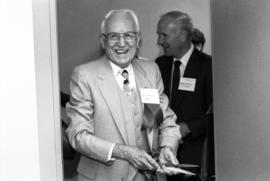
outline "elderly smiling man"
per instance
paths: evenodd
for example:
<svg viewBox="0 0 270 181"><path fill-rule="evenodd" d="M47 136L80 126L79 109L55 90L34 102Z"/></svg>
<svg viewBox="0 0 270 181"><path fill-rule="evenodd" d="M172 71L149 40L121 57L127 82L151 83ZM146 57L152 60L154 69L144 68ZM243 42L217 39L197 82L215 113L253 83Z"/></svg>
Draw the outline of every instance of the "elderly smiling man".
<svg viewBox="0 0 270 181"><path fill-rule="evenodd" d="M123 9L121 10L113 10L108 13L102 23L101 28L101 42L105 51L105 55L96 60L91 61L75 68L72 74L70 85L70 90L71 94L69 103L67 105L67 114L70 120L70 124L66 132L73 147L82 154L78 167L78 174L79 180L111 181L142 181L152 179L153 177L146 176L147 171L156 171L164 174L173 174L175 173L163 167L160 167L160 163L167 163L178 164L175 154L181 137L179 133L179 126L175 125L176 116L168 106L168 99L163 93L163 85L159 69L155 63L138 59L136 57L140 39L140 31L137 17L133 11ZM145 131L151 125L145 116L146 103L143 101L142 89L151 91L150 97L156 95L159 99L161 110L163 114L162 120L159 126L159 140L160 152L158 160L153 159L148 152L149 143Z"/></svg>

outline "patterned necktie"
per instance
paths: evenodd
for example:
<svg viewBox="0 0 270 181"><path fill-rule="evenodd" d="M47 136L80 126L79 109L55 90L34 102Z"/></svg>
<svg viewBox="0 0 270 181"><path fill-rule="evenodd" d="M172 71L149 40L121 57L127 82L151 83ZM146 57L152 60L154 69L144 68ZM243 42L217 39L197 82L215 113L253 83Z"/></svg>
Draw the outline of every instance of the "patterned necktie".
<svg viewBox="0 0 270 181"><path fill-rule="evenodd" d="M128 81L129 74L127 70L125 68L122 72L122 75L124 78L125 79L123 83L125 84L129 84L129 79Z"/></svg>
<svg viewBox="0 0 270 181"><path fill-rule="evenodd" d="M132 90L130 86L129 78L129 74L127 70L125 69L123 70L121 75L122 75L124 79L123 84L123 91L126 95L130 96L132 94Z"/></svg>
<svg viewBox="0 0 270 181"><path fill-rule="evenodd" d="M177 102L176 97L177 92L178 90L180 79L180 69L181 61L177 60L178 61L174 61L174 66L172 82L170 96L171 107L173 110L176 102Z"/></svg>

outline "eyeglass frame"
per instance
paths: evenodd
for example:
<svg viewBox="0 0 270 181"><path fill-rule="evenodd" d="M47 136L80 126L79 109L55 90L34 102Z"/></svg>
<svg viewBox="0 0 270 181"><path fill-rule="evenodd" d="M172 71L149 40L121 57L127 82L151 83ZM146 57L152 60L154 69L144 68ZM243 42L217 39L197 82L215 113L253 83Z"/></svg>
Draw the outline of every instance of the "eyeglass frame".
<svg viewBox="0 0 270 181"><path fill-rule="evenodd" d="M109 40L107 41L113 42L111 43L116 43L120 41L121 37L123 37L124 41L130 43L134 43L138 37L139 33L140 32L130 31L129 32L121 33L112 32L110 33L104 34L106 33L102 33L103 36ZM130 39L127 38L129 34L130 35L133 34L132 36L134 37L130 37ZM115 35L116 35L115 39L114 37L109 37L114 35Z"/></svg>

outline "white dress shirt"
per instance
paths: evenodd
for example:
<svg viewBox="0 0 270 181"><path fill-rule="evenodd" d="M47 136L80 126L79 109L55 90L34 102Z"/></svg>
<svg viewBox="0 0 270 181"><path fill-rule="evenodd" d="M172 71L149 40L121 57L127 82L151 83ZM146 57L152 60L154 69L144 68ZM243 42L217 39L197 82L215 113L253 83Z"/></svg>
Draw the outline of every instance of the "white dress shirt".
<svg viewBox="0 0 270 181"><path fill-rule="evenodd" d="M125 69L121 68L115 64L110 61L109 61L113 71L114 76L121 90L123 90L123 83L125 79L122 75L122 72L124 69L128 71L129 77L129 87L132 88L136 89L136 83L133 69L132 64L129 64L128 67L124 68Z"/></svg>
<svg viewBox="0 0 270 181"><path fill-rule="evenodd" d="M190 48L184 55L181 59L179 59L174 58L174 62L177 61L181 60L179 61L181 61L181 64L179 68L180 68L180 77L183 77L185 70L191 55L194 49L194 47L192 43ZM172 72L174 68L174 67L173 67ZM172 65L174 66L174 64Z"/></svg>

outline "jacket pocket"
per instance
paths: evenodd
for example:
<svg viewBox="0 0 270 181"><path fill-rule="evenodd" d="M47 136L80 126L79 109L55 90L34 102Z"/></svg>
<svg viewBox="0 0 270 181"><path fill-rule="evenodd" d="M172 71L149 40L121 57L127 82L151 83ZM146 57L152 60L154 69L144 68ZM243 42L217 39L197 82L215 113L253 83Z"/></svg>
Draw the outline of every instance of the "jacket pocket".
<svg viewBox="0 0 270 181"><path fill-rule="evenodd" d="M96 177L97 171L97 165L96 161L86 158L88 157L81 156L81 157L78 167L77 171L81 174L85 176L86 177L93 179L97 178Z"/></svg>

